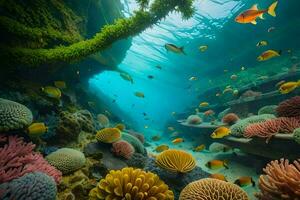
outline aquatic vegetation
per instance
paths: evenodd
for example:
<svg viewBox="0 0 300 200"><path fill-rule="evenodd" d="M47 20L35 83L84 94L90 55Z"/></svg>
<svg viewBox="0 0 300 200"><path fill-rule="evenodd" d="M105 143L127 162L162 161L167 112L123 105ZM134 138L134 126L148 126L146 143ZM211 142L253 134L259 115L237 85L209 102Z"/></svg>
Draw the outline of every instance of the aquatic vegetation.
<svg viewBox="0 0 300 200"><path fill-rule="evenodd" d="M25 106L16 102L0 98L0 111L1 109L0 116L0 130L1 132L5 131L21 129L31 124L33 119L32 112Z"/></svg>
<svg viewBox="0 0 300 200"><path fill-rule="evenodd" d="M181 150L170 149L165 151L164 151L157 156L156 159L156 164L160 167L164 169L168 170L172 172L179 173L186 173L193 170L194 169L196 165L196 161L194 157L190 154L186 152Z"/></svg>
<svg viewBox="0 0 300 200"><path fill-rule="evenodd" d="M0 199L4 200L19 199L43 200L55 200L57 191L56 184L53 178L41 172L31 172L33 173L28 173L21 177L0 185Z"/></svg>
<svg viewBox="0 0 300 200"><path fill-rule="evenodd" d="M141 200L158 198L164 200L174 200L174 194L164 182L156 175L150 172L147 172L140 169L126 168L121 169L123 170L111 170L104 179L101 179L97 187L91 190L89 195L91 200L102 199L114 199L118 200L125 199L139 199Z"/></svg>
<svg viewBox="0 0 300 200"><path fill-rule="evenodd" d="M266 106L265 106L259 109L258 111L258 115L267 114L271 114L276 116L277 115L277 111L276 110L278 106L276 105L268 105Z"/></svg>
<svg viewBox="0 0 300 200"><path fill-rule="evenodd" d="M121 131L119 129L115 128L103 128L105 129L100 129L102 130L97 131L96 136L97 141L105 143L112 143L118 141L121 137Z"/></svg>
<svg viewBox="0 0 300 200"><path fill-rule="evenodd" d="M137 153L145 154L146 153L144 145L143 145L139 139L134 136L133 136L130 134L123 132L122 133L122 137L121 135L122 140L124 140L131 144L134 148Z"/></svg>
<svg viewBox="0 0 300 200"><path fill-rule="evenodd" d="M11 180L22 176L28 173L35 172L42 172L52 177L58 184L61 179L61 172L47 162L40 153L34 152L35 145L31 143L24 142L22 138L15 136L10 136L0 135L0 143L5 142L4 146L0 146L0 158L1 156L0 165L0 183L7 182Z"/></svg>
<svg viewBox="0 0 300 200"><path fill-rule="evenodd" d="M202 123L202 119L197 115L190 115L187 119L187 123L190 124L198 124Z"/></svg>
<svg viewBox="0 0 300 200"><path fill-rule="evenodd" d="M276 110L278 114L278 116L283 117L295 117L300 116L300 96L297 96L293 97L284 101L279 104L277 109Z"/></svg>
<svg viewBox="0 0 300 200"><path fill-rule="evenodd" d="M118 124L114 127L120 130L120 131L124 131L126 128L126 126L124 124L120 123Z"/></svg>
<svg viewBox="0 0 300 200"><path fill-rule="evenodd" d="M296 160L292 163L285 159L278 160L272 161L262 170L266 173L260 176L259 181L259 187L262 192L256 195L261 200L280 200L284 199L289 200L294 200L299 198L300 194L300 159Z"/></svg>
<svg viewBox="0 0 300 200"><path fill-rule="evenodd" d="M83 153L77 150L69 148L62 148L50 154L45 158L51 165L60 170L63 174L67 174L77 170L84 166L86 161L85 157Z"/></svg>
<svg viewBox="0 0 300 200"><path fill-rule="evenodd" d="M132 156L134 152L134 147L129 143L123 140L118 140L120 141L117 141L113 143L112 144L112 152L116 155L122 157L126 159L130 159Z"/></svg>
<svg viewBox="0 0 300 200"><path fill-rule="evenodd" d="M226 124L231 125L235 124L239 119L239 117L234 113L229 113L227 114L222 118L222 122Z"/></svg>
<svg viewBox="0 0 300 200"><path fill-rule="evenodd" d="M293 137L294 141L296 141L299 145L300 143L300 128L296 128L293 133Z"/></svg>
<svg viewBox="0 0 300 200"><path fill-rule="evenodd" d="M231 183L216 179L209 178L205 178L191 183L186 186L182 191L180 195L179 200L203 200L201 199L210 200L220 199L229 200L250 200L246 192L236 185Z"/></svg>

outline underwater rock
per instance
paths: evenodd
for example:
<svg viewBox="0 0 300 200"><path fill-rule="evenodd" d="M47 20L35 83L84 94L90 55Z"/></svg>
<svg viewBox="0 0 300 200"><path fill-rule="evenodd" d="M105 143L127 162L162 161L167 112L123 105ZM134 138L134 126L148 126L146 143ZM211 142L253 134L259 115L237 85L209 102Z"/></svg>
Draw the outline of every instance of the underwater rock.
<svg viewBox="0 0 300 200"><path fill-rule="evenodd" d="M294 141L298 143L299 145L300 143L300 128L296 128L298 129L295 129L293 133L293 137Z"/></svg>
<svg viewBox="0 0 300 200"><path fill-rule="evenodd" d="M21 129L31 124L33 119L33 116L31 111L25 106L19 103L12 101L0 98L0 132L3 132L13 130Z"/></svg>
<svg viewBox="0 0 300 200"><path fill-rule="evenodd" d="M38 200L55 200L57 191L56 184L53 178L41 172L35 172L31 173L28 173L21 177L0 185L0 199L5 200L13 200L11 199L19 200L23 199Z"/></svg>
<svg viewBox="0 0 300 200"><path fill-rule="evenodd" d="M139 139L134 136L133 136L130 134L123 132L122 133L121 139L126 141L130 143L135 149L135 151L138 153L142 153L140 154L146 155L146 151L144 147L144 146Z"/></svg>
<svg viewBox="0 0 300 200"><path fill-rule="evenodd" d="M276 105L268 105L266 106L265 106L259 109L258 111L258 115L267 114L271 114L276 116L277 115L277 111L276 110L278 106Z"/></svg>
<svg viewBox="0 0 300 200"><path fill-rule="evenodd" d="M131 157L131 158L125 161L126 163L129 167L140 168L144 168L146 166L148 159L148 157L143 155L143 154L138 153L134 153Z"/></svg>
<svg viewBox="0 0 300 200"><path fill-rule="evenodd" d="M293 97L284 101L279 104L276 110L278 114L279 117L299 117L300 115L300 96L297 96Z"/></svg>
<svg viewBox="0 0 300 200"><path fill-rule="evenodd" d="M189 124L198 124L202 123L202 119L197 115L190 115L189 117L188 115L187 122Z"/></svg>

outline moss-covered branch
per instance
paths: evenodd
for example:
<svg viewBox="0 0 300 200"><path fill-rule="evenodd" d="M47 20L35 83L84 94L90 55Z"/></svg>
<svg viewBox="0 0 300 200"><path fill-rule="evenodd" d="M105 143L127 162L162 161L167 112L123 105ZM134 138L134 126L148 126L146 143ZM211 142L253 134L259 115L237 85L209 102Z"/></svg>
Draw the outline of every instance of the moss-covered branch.
<svg viewBox="0 0 300 200"><path fill-rule="evenodd" d="M6 61L10 64L17 65L19 64L33 66L58 62L67 62L74 61L103 50L110 46L113 43L121 39L127 38L138 34L147 28L153 25L168 15L168 13L175 10L182 13L183 18L189 18L193 13L193 8L192 6L193 0L155 0L150 6L148 10L146 11L141 10L136 12L133 16L127 19L117 19L114 24L104 26L99 33L96 34L93 38L75 43L68 46L61 46L49 49L43 49L17 48L1 47L1 57L4 56Z"/></svg>

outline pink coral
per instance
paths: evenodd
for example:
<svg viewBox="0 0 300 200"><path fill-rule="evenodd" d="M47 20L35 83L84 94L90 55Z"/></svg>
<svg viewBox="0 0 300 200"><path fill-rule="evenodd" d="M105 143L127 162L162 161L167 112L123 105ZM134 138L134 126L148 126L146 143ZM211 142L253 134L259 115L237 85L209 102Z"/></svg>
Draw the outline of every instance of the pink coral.
<svg viewBox="0 0 300 200"><path fill-rule="evenodd" d="M283 117L300 117L300 96L296 96L281 102L278 106L276 110L278 115L278 116Z"/></svg>
<svg viewBox="0 0 300 200"><path fill-rule="evenodd" d="M261 175L259 179L259 187L262 192L256 195L260 200L299 200L300 194L300 159L295 160L291 165L288 160L282 159L280 161L276 160L269 163L263 170L267 175Z"/></svg>
<svg viewBox="0 0 300 200"><path fill-rule="evenodd" d="M222 122L226 124L231 125L235 124L239 119L239 117L234 113L229 113L227 114L222 118Z"/></svg>
<svg viewBox="0 0 300 200"><path fill-rule="evenodd" d="M33 151L35 145L31 143L24 142L22 138L15 136L8 136L0 135L1 143L5 142L6 144L0 148L0 183L7 182L11 180L22 176L28 173L39 171L45 173L50 176L52 176L57 183L59 183L62 177L61 172L52 166L45 160L41 154Z"/></svg>
<svg viewBox="0 0 300 200"><path fill-rule="evenodd" d="M112 145L112 151L115 155L123 157L127 159L130 159L134 152L134 147L129 143L123 140L119 140L121 141L114 142Z"/></svg>
<svg viewBox="0 0 300 200"><path fill-rule="evenodd" d="M279 118L267 120L263 122L258 123L254 123L247 126L244 131L244 137L248 137L247 138L256 136L260 137L267 138L266 142L268 142L271 138L273 136L278 133L292 133L294 129L300 127L300 120L297 118L293 118L281 117Z"/></svg>

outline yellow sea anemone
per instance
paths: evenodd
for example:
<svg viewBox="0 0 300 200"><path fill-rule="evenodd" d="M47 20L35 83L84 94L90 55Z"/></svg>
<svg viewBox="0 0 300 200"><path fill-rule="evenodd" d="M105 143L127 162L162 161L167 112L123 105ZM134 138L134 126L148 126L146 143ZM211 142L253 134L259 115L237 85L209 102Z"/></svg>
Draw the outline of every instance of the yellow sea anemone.
<svg viewBox="0 0 300 200"><path fill-rule="evenodd" d="M174 200L174 194L163 181L159 179L157 175L150 172L146 172L140 169L135 169L126 167L121 170L111 170L104 179L101 179L98 185L90 191L89 196L91 200L105 199L106 200L124 200L122 199L131 200Z"/></svg>
<svg viewBox="0 0 300 200"><path fill-rule="evenodd" d="M156 164L160 167L164 169L166 169L173 172L185 173L190 171L193 170L196 165L196 162L193 156L190 154L184 151L172 149L171 149L164 151L157 156L156 159Z"/></svg>
<svg viewBox="0 0 300 200"><path fill-rule="evenodd" d="M121 131L119 129L115 128L106 128L102 129L98 131L97 131L96 135L96 139L100 142L107 143L112 143L119 140L121 137Z"/></svg>

